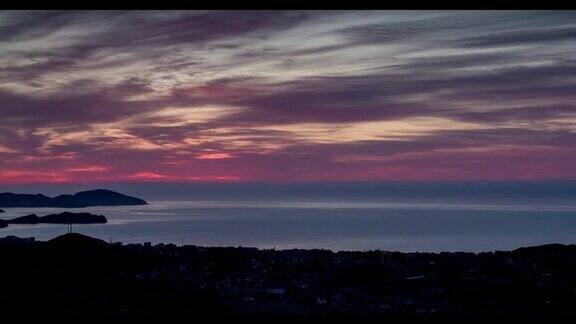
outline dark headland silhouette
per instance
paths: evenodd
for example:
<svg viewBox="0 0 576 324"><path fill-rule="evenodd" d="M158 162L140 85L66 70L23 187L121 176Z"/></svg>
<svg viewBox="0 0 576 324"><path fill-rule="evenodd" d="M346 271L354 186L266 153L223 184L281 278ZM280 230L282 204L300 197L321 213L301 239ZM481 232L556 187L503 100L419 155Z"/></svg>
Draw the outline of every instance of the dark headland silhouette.
<svg viewBox="0 0 576 324"><path fill-rule="evenodd" d="M111 206L134 205L147 205L146 201L142 199L125 195L110 190L100 189L92 190L79 192L73 195L60 195L53 198L40 194L26 194L0 193L0 207L48 207L71 208L76 208L96 206Z"/></svg>
<svg viewBox="0 0 576 324"><path fill-rule="evenodd" d="M106 217L101 215L96 215L89 213L78 213L65 212L57 214L51 214L41 217L35 214L32 214L8 220L6 220L6 224L40 224L44 223L49 224L100 224L107 223Z"/></svg>

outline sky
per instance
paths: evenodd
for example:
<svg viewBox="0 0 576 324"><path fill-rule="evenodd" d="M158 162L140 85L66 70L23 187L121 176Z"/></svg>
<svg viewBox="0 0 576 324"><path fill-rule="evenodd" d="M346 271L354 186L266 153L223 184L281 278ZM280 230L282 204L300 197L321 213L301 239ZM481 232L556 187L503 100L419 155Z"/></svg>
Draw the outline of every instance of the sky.
<svg viewBox="0 0 576 324"><path fill-rule="evenodd" d="M124 182L286 182L486 180L576 180L576 11L97 11L1 11L0 16L0 184Z"/></svg>

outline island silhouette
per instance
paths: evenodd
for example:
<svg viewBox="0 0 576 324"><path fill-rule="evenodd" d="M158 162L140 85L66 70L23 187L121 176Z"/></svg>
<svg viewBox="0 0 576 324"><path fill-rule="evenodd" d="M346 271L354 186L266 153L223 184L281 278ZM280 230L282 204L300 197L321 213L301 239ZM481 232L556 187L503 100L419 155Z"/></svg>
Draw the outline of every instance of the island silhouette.
<svg viewBox="0 0 576 324"><path fill-rule="evenodd" d="M40 224L44 223L51 224L100 224L107 223L107 218L101 215L96 215L89 213L79 213L63 212L58 214L51 214L41 217L35 214L32 214L15 218L14 219L6 220L6 224Z"/></svg>
<svg viewBox="0 0 576 324"><path fill-rule="evenodd" d="M112 206L135 205L147 205L146 201L142 199L126 195L106 189L97 189L95 190L84 191L71 195L65 194L54 197L49 197L42 194L30 194L0 193L0 207L8 208L11 207L47 207L70 208L77 208L97 206Z"/></svg>

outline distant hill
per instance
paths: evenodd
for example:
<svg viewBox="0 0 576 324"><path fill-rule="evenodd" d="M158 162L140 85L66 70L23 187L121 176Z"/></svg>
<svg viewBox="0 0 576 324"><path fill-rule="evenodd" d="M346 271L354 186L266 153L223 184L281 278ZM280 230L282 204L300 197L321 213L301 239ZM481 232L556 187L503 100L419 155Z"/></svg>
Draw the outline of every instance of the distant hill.
<svg viewBox="0 0 576 324"><path fill-rule="evenodd" d="M113 191L101 189L79 192L73 195L60 195L53 198L40 194L26 194L0 193L0 207L50 207L73 208L96 206L111 206L134 205L144 205L148 204L145 200L121 194Z"/></svg>
<svg viewBox="0 0 576 324"><path fill-rule="evenodd" d="M6 223L11 224L39 224L43 223L60 224L98 224L107 223L106 217L99 215L95 215L88 213L76 213L65 212L58 214L52 214L42 217L32 214L8 220L6 220Z"/></svg>

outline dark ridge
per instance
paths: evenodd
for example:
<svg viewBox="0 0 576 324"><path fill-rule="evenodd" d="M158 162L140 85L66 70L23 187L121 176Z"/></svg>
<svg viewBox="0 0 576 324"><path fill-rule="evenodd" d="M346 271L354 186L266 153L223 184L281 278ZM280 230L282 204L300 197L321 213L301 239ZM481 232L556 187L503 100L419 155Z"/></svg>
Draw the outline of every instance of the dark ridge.
<svg viewBox="0 0 576 324"><path fill-rule="evenodd" d="M103 223L107 223L107 219L101 215L96 215L88 213L76 213L64 212L59 214L51 214L40 218L42 223L65 224L86 224Z"/></svg>
<svg viewBox="0 0 576 324"><path fill-rule="evenodd" d="M1 209L0 208L0 213L4 213L5 211Z"/></svg>
<svg viewBox="0 0 576 324"><path fill-rule="evenodd" d="M567 245L555 243L556 244L549 244L537 246L524 247L516 249L511 253L518 254L543 255L552 255L562 253L570 253L574 251L576 247L575 245Z"/></svg>
<svg viewBox="0 0 576 324"><path fill-rule="evenodd" d="M6 221L8 225L9 224L36 224L41 223L40 218L38 215L34 214L30 214L30 215L23 216L12 219Z"/></svg>
<svg viewBox="0 0 576 324"><path fill-rule="evenodd" d="M49 207L72 208L77 208L95 206L111 206L134 205L147 205L146 201L142 199L121 194L113 191L101 189L79 192L73 195L60 195L53 198L45 196L41 194L26 194L0 193L0 207Z"/></svg>
<svg viewBox="0 0 576 324"><path fill-rule="evenodd" d="M78 233L68 233L52 239L47 242L50 246L55 247L81 248L94 248L103 247L109 245L105 241Z"/></svg>
<svg viewBox="0 0 576 324"><path fill-rule="evenodd" d="M4 220L0 220L0 228L4 228L8 226L8 223Z"/></svg>
<svg viewBox="0 0 576 324"><path fill-rule="evenodd" d="M57 214L51 214L41 217L37 216L36 214L32 214L12 219L7 221L8 224L38 224L42 223L59 224L100 224L107 223L107 218L101 215L96 215L88 213L78 213L64 212Z"/></svg>
<svg viewBox="0 0 576 324"><path fill-rule="evenodd" d="M211 247L112 243L80 234L70 233L45 242L11 236L0 238L0 302L3 318L9 318L51 320L118 322L177 322L184 318L260 323L338 323L342 322L405 323L419 322L434 323L490 322L503 319L513 322L572 322L576 319L575 302L576 245L551 244L506 251L475 253L452 252L436 253L409 253L378 251L363 252L295 249L289 250L261 250L254 248Z"/></svg>

